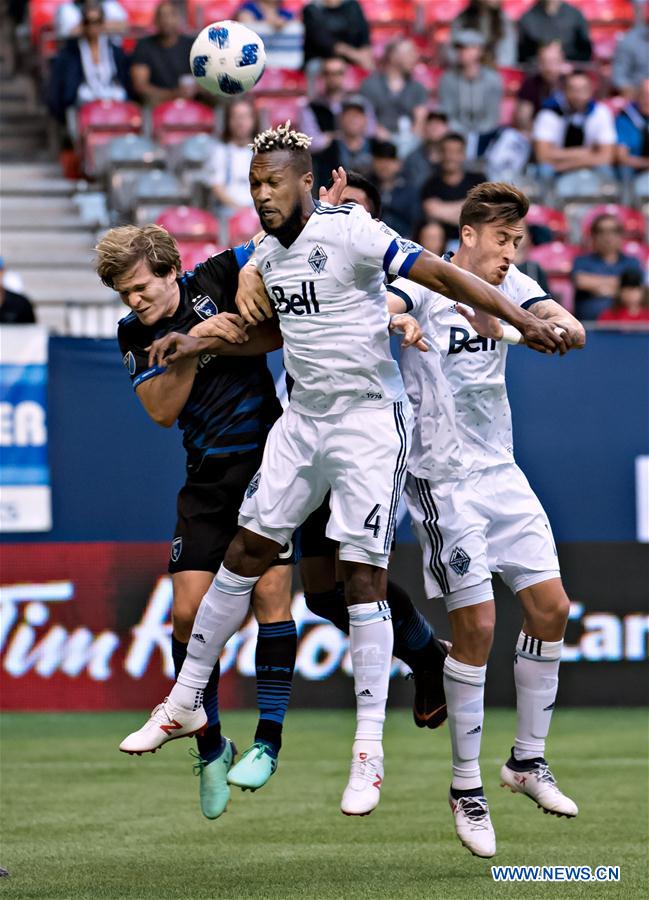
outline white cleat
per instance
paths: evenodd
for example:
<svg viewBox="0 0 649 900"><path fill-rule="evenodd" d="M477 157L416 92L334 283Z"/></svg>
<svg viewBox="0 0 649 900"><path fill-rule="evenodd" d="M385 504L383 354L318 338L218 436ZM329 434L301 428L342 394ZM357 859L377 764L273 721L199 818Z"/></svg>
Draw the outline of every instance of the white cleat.
<svg viewBox="0 0 649 900"><path fill-rule="evenodd" d="M172 703L168 697L163 702L154 708L150 717L143 727L127 736L119 746L119 750L126 753L140 755L146 752L154 752L166 742L179 738L202 734L207 726L207 716L202 706L195 710L188 710Z"/></svg>
<svg viewBox="0 0 649 900"><path fill-rule="evenodd" d="M494 856L496 852L496 837L491 821L487 802L485 796L465 796L455 799L449 792L449 804L454 816L456 832L461 843L474 855L478 857L489 858Z"/></svg>
<svg viewBox="0 0 649 900"><path fill-rule="evenodd" d="M341 813L350 816L365 816L372 812L378 804L380 799L380 791L384 776L383 757L378 755L369 757L367 753L358 753L352 760L349 780L342 797L341 806Z"/></svg>
<svg viewBox="0 0 649 900"><path fill-rule="evenodd" d="M546 761L541 757L533 760L523 761L516 761L512 755L500 770L501 786L510 788L513 793L522 793L534 801L545 813L572 818L578 815L578 807L572 800L560 791Z"/></svg>

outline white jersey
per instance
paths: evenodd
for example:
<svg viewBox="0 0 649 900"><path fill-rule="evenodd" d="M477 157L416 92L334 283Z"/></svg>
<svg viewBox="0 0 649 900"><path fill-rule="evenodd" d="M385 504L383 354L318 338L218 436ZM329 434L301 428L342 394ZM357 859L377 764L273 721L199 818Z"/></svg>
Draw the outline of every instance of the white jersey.
<svg viewBox="0 0 649 900"><path fill-rule="evenodd" d="M390 351L386 294L383 282L385 274L406 274L422 250L420 245L401 238L384 224L375 220L358 204L335 206L319 203L297 239L286 249L274 236L266 235L256 249L256 263L277 313L284 343L284 365L294 382L290 402L296 411L309 416L341 415L351 404L378 407L387 406L405 396L402 377Z"/></svg>
<svg viewBox="0 0 649 900"><path fill-rule="evenodd" d="M513 444L511 414L505 383L507 344L479 336L464 317L447 302L436 318L436 327L432 336L437 342L441 354L443 371L453 390L457 424L463 445L463 458L468 471L478 470L513 461ZM511 302L526 309L538 301L550 298L539 284L511 265L503 283L497 287Z"/></svg>
<svg viewBox="0 0 649 900"><path fill-rule="evenodd" d="M388 292L392 291L406 303L407 311L416 318L422 328L430 349L424 353L413 347L401 352L401 369L407 393L413 408L415 420L408 470L414 476L436 482L460 478L464 472L462 444L456 423L455 403L452 388L443 371L441 350L436 335L440 315L454 305L449 299L407 279L398 278L388 285Z"/></svg>

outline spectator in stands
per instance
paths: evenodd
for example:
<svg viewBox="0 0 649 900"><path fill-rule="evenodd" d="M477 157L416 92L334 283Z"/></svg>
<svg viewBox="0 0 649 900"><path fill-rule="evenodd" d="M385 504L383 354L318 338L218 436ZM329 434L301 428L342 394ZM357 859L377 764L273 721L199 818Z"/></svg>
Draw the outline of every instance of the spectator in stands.
<svg viewBox="0 0 649 900"><path fill-rule="evenodd" d="M346 93L344 84L348 63L341 57L332 57L322 61L320 72L322 83L322 92L311 100L302 110L300 122L300 130L312 137L311 150L312 154L323 152L329 148L337 136L337 119L341 112ZM367 135L374 136L376 124L373 112L368 108Z"/></svg>
<svg viewBox="0 0 649 900"><path fill-rule="evenodd" d="M57 39L61 40L80 36L82 32L82 25L84 0L73 0L73 2L64 2L56 8L54 19L54 27ZM104 17L104 33L122 33L128 25L128 15L126 11L117 0L104 0L101 4Z"/></svg>
<svg viewBox="0 0 649 900"><path fill-rule="evenodd" d="M180 97L192 97L196 91L196 86L190 72L189 54L194 39L182 33L182 25L180 15L175 5L167 0L163 0L156 9L155 18L156 33L138 40L131 61L131 74L135 92L141 101L153 105Z"/></svg>
<svg viewBox="0 0 649 900"><path fill-rule="evenodd" d="M413 233L413 239L426 249L439 256L443 255L446 245L446 238L445 227L441 222L434 220L421 220L415 227Z"/></svg>
<svg viewBox="0 0 649 900"><path fill-rule="evenodd" d="M441 159L438 174L434 174L424 185L421 192L421 200L426 218L440 221L444 227L447 241L459 238L458 224L460 209L470 189L486 180L481 175L465 172L466 154L466 142L461 134L452 132L443 137Z"/></svg>
<svg viewBox="0 0 649 900"><path fill-rule="evenodd" d="M385 141L396 140L413 135L420 139L423 133L428 93L425 87L412 76L413 71L419 60L419 55L412 40L400 38L390 42L385 49L380 70L373 73L363 82L360 91L372 105L377 119L377 137Z"/></svg>
<svg viewBox="0 0 649 900"><path fill-rule="evenodd" d="M454 20L451 32L451 43L455 44L458 34L465 30L477 31L482 34L485 42L485 62L490 65L506 67L516 67L518 54L516 28L513 22L502 9L502 0L469 0L467 8Z"/></svg>
<svg viewBox="0 0 649 900"><path fill-rule="evenodd" d="M210 187L217 203L228 213L253 206L249 183L249 172L252 155L250 145L256 133L260 130L258 118L253 102L245 96L232 101L226 108L223 141L216 145L203 170L203 182Z"/></svg>
<svg viewBox="0 0 649 900"><path fill-rule="evenodd" d="M616 46L613 64L612 80L616 88L627 96L631 96L642 80L649 78L649 0L639 0L639 21L637 25L628 31Z"/></svg>
<svg viewBox="0 0 649 900"><path fill-rule="evenodd" d="M575 300L577 317L583 321L597 319L600 313L610 306L619 289L621 277L626 271L634 271L642 280L642 268L637 258L622 253L623 231L621 223L613 214L604 213L594 218L590 229L592 252L576 258L573 267L573 280L576 290Z"/></svg>
<svg viewBox="0 0 649 900"><path fill-rule="evenodd" d="M355 0L314 0L303 9L303 18L305 31L304 44L304 63L306 67L312 60L324 59L334 56L340 56L352 64L368 70L373 69L373 59L370 38L369 26L360 3Z"/></svg>
<svg viewBox="0 0 649 900"><path fill-rule="evenodd" d="M359 94L345 97L338 121L338 135L329 148L313 156L315 172L315 185L329 184L332 169L342 166L347 170L353 170L367 178L372 168L371 142L368 133L368 102Z"/></svg>
<svg viewBox="0 0 649 900"><path fill-rule="evenodd" d="M130 83L126 58L121 48L113 43L102 31L104 18L101 5L95 2L86 2L82 9L82 32L79 38L68 40L52 61L48 91L48 107L53 116L60 122L67 125L69 134L74 134L76 130L75 111L77 107L89 102L102 99L121 100L127 99Z"/></svg>
<svg viewBox="0 0 649 900"><path fill-rule="evenodd" d="M291 11L283 6L281 0L256 0L256 2L244 2L236 14L237 20L247 25L257 33L263 40L266 52L266 63L268 67L296 70L302 67L303 60L304 26Z"/></svg>
<svg viewBox="0 0 649 900"><path fill-rule="evenodd" d="M613 173L612 167L617 139L613 115L605 105L594 100L592 83L587 73L576 71L566 77L565 92L557 92L546 102L534 121L533 138L538 174L543 180L551 180L555 174L586 168L594 168L609 178Z"/></svg>
<svg viewBox="0 0 649 900"><path fill-rule="evenodd" d="M498 129L494 138L488 146L484 155L487 177L488 181L508 181L524 173L526 169L531 156L532 146L531 136L532 132L531 125L525 107L518 102L515 107L511 124L507 126L502 126Z"/></svg>
<svg viewBox="0 0 649 900"><path fill-rule="evenodd" d="M563 76L568 71L560 41L553 41L540 47L537 55L534 73L527 76L521 86L518 93L518 100L521 114L526 120L530 128L534 118L548 99L562 88Z"/></svg>
<svg viewBox="0 0 649 900"><path fill-rule="evenodd" d="M528 259L528 253L533 244L527 223L523 221L524 234L516 252L514 263L521 272L536 281L547 294L551 294L546 272L538 262Z"/></svg>
<svg viewBox="0 0 649 900"><path fill-rule="evenodd" d="M0 324L27 324L34 323L36 320L33 307L30 301L25 295L8 290L4 286L4 260L0 256Z"/></svg>
<svg viewBox="0 0 649 900"><path fill-rule="evenodd" d="M441 141L448 132L448 117L443 111L429 111L424 124L423 141L405 158L403 166L403 174L409 182L419 192L424 183L432 176L441 159Z"/></svg>
<svg viewBox="0 0 649 900"><path fill-rule="evenodd" d="M621 168L622 175L625 180L631 178L639 172L649 170L649 77L641 82L636 94L636 99L628 103L626 107L617 115L616 124L618 142L617 151L617 161Z"/></svg>
<svg viewBox="0 0 649 900"><path fill-rule="evenodd" d="M406 238L410 236L415 216L418 212L418 196L415 190L407 181L402 172L402 163L398 157L396 145L388 141L374 140L372 144L372 168L369 178L377 188L381 197L382 220L390 227Z"/></svg>
<svg viewBox="0 0 649 900"><path fill-rule="evenodd" d="M598 317L599 322L636 322L649 324L649 287L643 284L642 275L635 271L626 271L621 276L620 283L611 307L603 311Z"/></svg>
<svg viewBox="0 0 649 900"><path fill-rule="evenodd" d="M457 53L457 66L443 75L439 83L438 96L440 106L448 116L450 129L463 134L467 141L467 154L470 159L482 155L498 126L500 118L500 107L503 90L501 75L496 71L482 65L484 38L479 32L467 30L457 33L454 39Z"/></svg>
<svg viewBox="0 0 649 900"><path fill-rule="evenodd" d="M518 46L519 62L524 63L531 62L537 54L540 47L556 40L560 42L566 59L575 62L590 61L592 53L592 48L587 23L581 11L562 0L538 0L519 20L519 42Z"/></svg>

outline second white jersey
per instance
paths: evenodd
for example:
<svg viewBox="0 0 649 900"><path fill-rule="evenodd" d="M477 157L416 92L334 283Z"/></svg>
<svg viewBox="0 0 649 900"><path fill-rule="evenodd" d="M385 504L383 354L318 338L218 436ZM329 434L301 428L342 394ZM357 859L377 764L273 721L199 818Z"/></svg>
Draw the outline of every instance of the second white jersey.
<svg viewBox="0 0 649 900"><path fill-rule="evenodd" d="M505 380L507 344L479 336L464 317L454 309L453 304L438 294L442 304L437 306L431 337L436 343L441 356L442 370L452 389L454 398L456 422L463 449L463 460L467 471L480 470L504 463L511 463L513 459L513 441L511 415ZM512 265L498 289L513 303L526 309L549 296L539 284Z"/></svg>
<svg viewBox="0 0 649 900"><path fill-rule="evenodd" d="M382 407L401 399L405 393L401 372L390 351L385 287L383 283L385 274L406 274L423 249L418 244L401 238L384 224L376 221L358 204L347 204L336 207L318 204L299 236L287 249L270 234L263 238L256 251L256 263L277 313L283 338L285 368L295 383L291 395L291 404L300 413L311 416L340 415L353 404Z"/></svg>

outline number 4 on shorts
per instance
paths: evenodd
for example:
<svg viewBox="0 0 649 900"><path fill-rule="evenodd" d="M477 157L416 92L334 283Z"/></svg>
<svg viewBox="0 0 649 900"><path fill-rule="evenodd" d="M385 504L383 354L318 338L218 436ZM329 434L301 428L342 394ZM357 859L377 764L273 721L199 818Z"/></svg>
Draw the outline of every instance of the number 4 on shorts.
<svg viewBox="0 0 649 900"><path fill-rule="evenodd" d="M374 538L378 538L380 532L381 518L378 514L380 508L380 504L376 504L366 518L364 524L365 528L372 531Z"/></svg>

